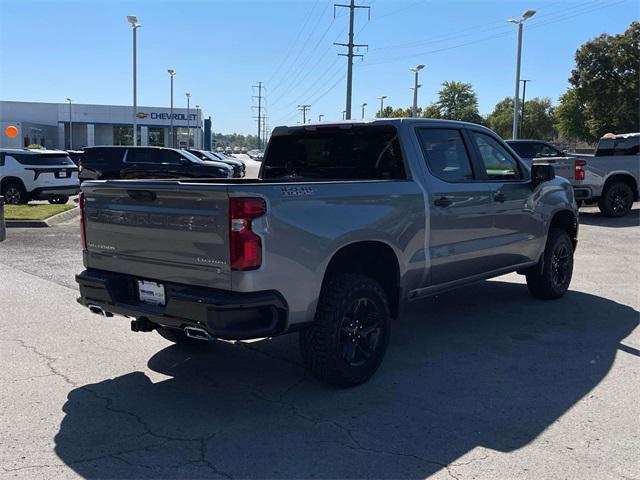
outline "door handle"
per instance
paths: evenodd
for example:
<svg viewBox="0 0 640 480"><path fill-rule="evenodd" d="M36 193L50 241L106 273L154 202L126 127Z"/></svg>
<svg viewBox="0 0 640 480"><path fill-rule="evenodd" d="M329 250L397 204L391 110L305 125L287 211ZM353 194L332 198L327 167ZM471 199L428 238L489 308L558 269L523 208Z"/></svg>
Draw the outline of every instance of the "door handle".
<svg viewBox="0 0 640 480"><path fill-rule="evenodd" d="M443 196L438 199L434 200L434 205L440 207L445 207L450 206L453 202L450 198Z"/></svg>
<svg viewBox="0 0 640 480"><path fill-rule="evenodd" d="M506 196L501 192L496 192L493 197L495 201L502 203L506 200Z"/></svg>

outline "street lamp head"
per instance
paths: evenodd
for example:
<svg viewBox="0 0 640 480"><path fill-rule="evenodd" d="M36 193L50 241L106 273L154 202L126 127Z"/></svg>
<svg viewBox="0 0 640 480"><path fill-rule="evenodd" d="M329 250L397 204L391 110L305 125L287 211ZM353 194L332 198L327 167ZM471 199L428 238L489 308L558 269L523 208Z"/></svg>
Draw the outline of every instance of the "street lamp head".
<svg viewBox="0 0 640 480"><path fill-rule="evenodd" d="M138 28L140 25L136 16L132 15L128 15L127 18L127 19L132 26L134 28Z"/></svg>
<svg viewBox="0 0 640 480"><path fill-rule="evenodd" d="M524 12L522 16L522 20L526 20L526 19L530 18L536 14L536 11L534 10L528 10Z"/></svg>
<svg viewBox="0 0 640 480"><path fill-rule="evenodd" d="M516 20L516 19L511 18L507 20L507 22L515 24L518 24L522 22L520 20Z"/></svg>
<svg viewBox="0 0 640 480"><path fill-rule="evenodd" d="M389 97L387 96L382 96L378 98L381 100L383 100Z"/></svg>
<svg viewBox="0 0 640 480"><path fill-rule="evenodd" d="M70 104L72 101L72 99L68 97L66 99Z"/></svg>
<svg viewBox="0 0 640 480"><path fill-rule="evenodd" d="M175 71L174 69L170 68L167 70L170 76L174 76L176 72Z"/></svg>
<svg viewBox="0 0 640 480"><path fill-rule="evenodd" d="M186 97L190 98L191 97L191 93L187 92L186 94L185 92Z"/></svg>

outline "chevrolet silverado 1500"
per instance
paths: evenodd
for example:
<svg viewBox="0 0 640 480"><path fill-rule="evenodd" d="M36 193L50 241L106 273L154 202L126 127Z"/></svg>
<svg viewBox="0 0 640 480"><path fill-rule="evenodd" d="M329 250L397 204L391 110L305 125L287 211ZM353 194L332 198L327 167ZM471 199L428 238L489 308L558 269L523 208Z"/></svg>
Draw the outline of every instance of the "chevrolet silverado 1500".
<svg viewBox="0 0 640 480"><path fill-rule="evenodd" d="M243 342L298 331L303 361L317 377L333 385L350 386L366 381L380 365L388 344L390 323L409 302L476 281L516 271L525 275L532 295L546 300L561 297L570 286L578 229L578 215L571 184L555 175L552 164L526 166L498 136L484 127L468 123L418 119L392 119L276 128L268 145L258 179L105 180L83 182L81 199L84 270L77 277L81 294L79 302L98 314L130 316L132 331L155 331L171 341L185 344L219 339Z"/></svg>

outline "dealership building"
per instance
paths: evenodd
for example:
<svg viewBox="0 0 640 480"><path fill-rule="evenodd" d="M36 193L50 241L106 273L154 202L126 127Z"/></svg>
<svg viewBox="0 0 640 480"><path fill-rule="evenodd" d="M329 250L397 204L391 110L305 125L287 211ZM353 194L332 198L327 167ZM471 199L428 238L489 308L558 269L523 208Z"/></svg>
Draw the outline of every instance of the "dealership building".
<svg viewBox="0 0 640 480"><path fill-rule="evenodd" d="M132 106L99 105L70 103L53 103L0 101L0 147L22 148L32 144L38 144L51 149L81 149L86 146L103 145L133 145L133 122L134 114ZM139 106L136 111L138 146L171 146L171 127L173 122L174 146L183 147L188 145L200 147L203 143L202 113L200 109L174 108L171 123L171 108Z"/></svg>

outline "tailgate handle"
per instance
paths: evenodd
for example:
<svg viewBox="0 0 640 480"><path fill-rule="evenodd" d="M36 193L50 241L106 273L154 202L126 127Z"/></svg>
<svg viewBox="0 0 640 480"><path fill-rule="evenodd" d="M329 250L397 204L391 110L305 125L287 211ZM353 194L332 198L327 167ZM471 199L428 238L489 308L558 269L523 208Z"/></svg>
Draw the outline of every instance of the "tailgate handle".
<svg viewBox="0 0 640 480"><path fill-rule="evenodd" d="M150 202L155 201L156 197L156 193L152 191L140 190L127 190L127 193L132 200Z"/></svg>

